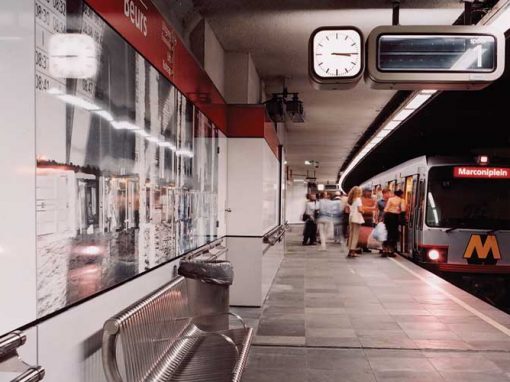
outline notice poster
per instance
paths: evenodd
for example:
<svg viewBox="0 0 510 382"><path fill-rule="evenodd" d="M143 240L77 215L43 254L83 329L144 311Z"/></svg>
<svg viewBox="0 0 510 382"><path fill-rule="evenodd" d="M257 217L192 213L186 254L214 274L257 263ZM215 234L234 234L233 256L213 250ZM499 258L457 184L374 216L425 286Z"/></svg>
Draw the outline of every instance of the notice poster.
<svg viewBox="0 0 510 382"><path fill-rule="evenodd" d="M36 0L36 69L37 237L37 263L38 317L44 316L120 283L198 247L216 238L218 171L217 155L218 135L216 127L157 70L87 5L81 0ZM72 57L79 56L87 65L80 66Z"/></svg>

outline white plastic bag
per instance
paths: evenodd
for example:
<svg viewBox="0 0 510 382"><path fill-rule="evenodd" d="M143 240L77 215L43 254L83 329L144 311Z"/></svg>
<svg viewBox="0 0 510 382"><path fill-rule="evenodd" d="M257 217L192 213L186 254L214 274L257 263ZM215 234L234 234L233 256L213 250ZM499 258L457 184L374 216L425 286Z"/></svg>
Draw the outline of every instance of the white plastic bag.
<svg viewBox="0 0 510 382"><path fill-rule="evenodd" d="M367 248L377 250L382 249L382 242L377 240L374 238L374 234L375 230L374 229L368 238L367 243Z"/></svg>
<svg viewBox="0 0 510 382"><path fill-rule="evenodd" d="M383 222L379 222L374 229L372 235L374 239L380 242L383 242L387 240L387 235L388 235L386 227L384 223Z"/></svg>

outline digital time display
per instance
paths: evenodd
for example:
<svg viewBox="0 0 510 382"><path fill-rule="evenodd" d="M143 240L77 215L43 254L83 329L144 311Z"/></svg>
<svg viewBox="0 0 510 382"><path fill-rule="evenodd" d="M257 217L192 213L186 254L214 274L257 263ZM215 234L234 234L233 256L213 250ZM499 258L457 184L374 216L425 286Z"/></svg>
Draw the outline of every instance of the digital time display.
<svg viewBox="0 0 510 382"><path fill-rule="evenodd" d="M487 73L495 71L497 66L496 38L491 35L484 35L430 34L426 35L420 34L380 34L377 40L377 68L382 72L434 72Z"/></svg>

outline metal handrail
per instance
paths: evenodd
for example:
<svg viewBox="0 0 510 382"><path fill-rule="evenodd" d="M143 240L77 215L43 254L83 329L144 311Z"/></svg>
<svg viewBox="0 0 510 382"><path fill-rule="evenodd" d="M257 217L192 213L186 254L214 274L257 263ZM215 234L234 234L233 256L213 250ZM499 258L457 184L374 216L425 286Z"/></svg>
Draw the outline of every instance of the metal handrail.
<svg viewBox="0 0 510 382"><path fill-rule="evenodd" d="M190 260L205 254L211 250L212 249L219 247L223 242L223 238L220 238L201 247L193 251L184 257L185 259Z"/></svg>
<svg viewBox="0 0 510 382"><path fill-rule="evenodd" d="M276 227L265 235L263 237L263 242L272 246L273 246L278 242L279 242L285 233L289 224L285 223Z"/></svg>
<svg viewBox="0 0 510 382"><path fill-rule="evenodd" d="M20 331L14 331L0 338L0 378L2 372L8 372L10 373L14 371L22 370L22 373L10 382L37 382L43 380L46 371L40 366L32 366L23 361L19 356L17 349L26 343L26 335Z"/></svg>

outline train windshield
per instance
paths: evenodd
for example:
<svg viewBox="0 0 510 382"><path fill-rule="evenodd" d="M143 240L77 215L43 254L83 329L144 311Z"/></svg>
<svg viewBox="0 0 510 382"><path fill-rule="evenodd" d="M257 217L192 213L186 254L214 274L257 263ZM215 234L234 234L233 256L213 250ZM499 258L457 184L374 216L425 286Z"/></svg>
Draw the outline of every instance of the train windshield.
<svg viewBox="0 0 510 382"><path fill-rule="evenodd" d="M492 179L458 178L454 177L454 167L436 167L430 169L429 174L427 201L426 224L430 227L489 229L489 230L510 229L510 179Z"/></svg>

